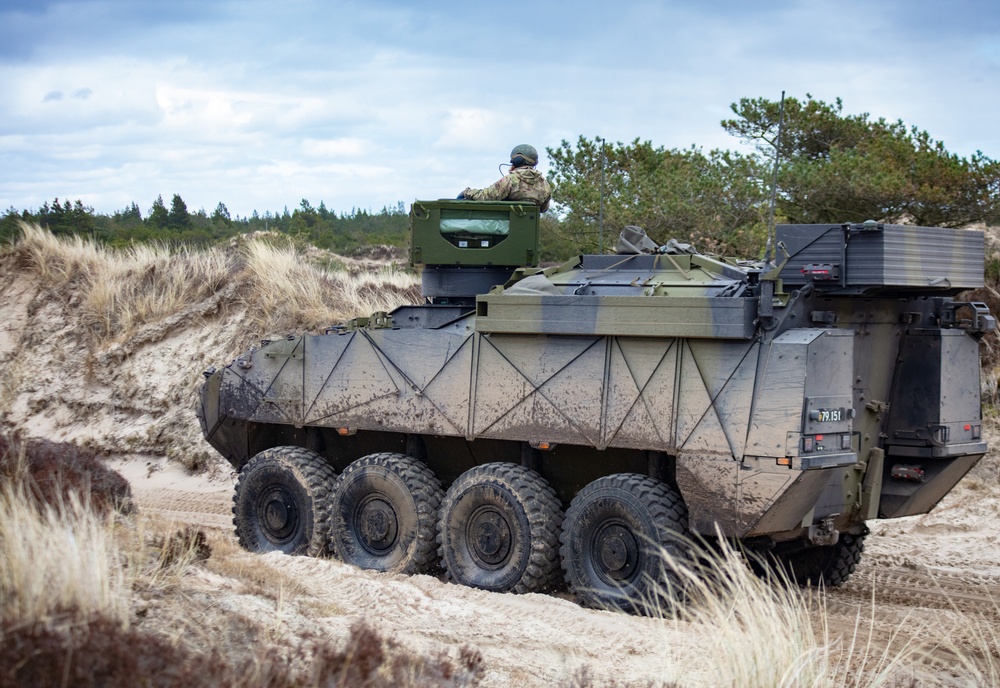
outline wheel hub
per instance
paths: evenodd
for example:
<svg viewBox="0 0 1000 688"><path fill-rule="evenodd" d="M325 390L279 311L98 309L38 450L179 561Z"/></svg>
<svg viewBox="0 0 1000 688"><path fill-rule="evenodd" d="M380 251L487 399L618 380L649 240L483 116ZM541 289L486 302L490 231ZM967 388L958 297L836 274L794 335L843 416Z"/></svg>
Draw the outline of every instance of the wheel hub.
<svg viewBox="0 0 1000 688"><path fill-rule="evenodd" d="M511 552L511 529L509 524L502 514L492 506L485 506L479 508L471 517L467 528L468 538L473 556L479 564L489 568L499 568L509 559Z"/></svg>
<svg viewBox="0 0 1000 688"><path fill-rule="evenodd" d="M594 557L599 575L608 581L618 583L629 580L636 572L640 550L639 542L633 532L623 524L615 523L609 523L599 528L594 537Z"/></svg>
<svg viewBox="0 0 1000 688"><path fill-rule="evenodd" d="M359 507L356 518L361 544L370 552L374 554L383 553L394 545L397 539L398 531L398 522L396 513L391 504L379 495L370 495Z"/></svg>
<svg viewBox="0 0 1000 688"><path fill-rule="evenodd" d="M275 487L263 495L259 503L259 520L262 525L265 536L273 542L282 543L294 536L299 524L298 510L292 495L285 489L281 487Z"/></svg>

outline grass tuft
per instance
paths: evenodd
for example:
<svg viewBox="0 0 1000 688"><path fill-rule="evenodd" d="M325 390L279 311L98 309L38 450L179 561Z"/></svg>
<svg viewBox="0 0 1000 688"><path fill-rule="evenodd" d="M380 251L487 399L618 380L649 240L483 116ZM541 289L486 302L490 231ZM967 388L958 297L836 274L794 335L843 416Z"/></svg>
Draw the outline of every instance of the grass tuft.
<svg viewBox="0 0 1000 688"><path fill-rule="evenodd" d="M99 515L75 492L55 506L39 502L26 488L24 483L6 483L0 490L0 618L19 623L36 623L63 616L88 617L97 614L127 625L129 605L126 579L118 561L107 518Z"/></svg>
<svg viewBox="0 0 1000 688"><path fill-rule="evenodd" d="M166 245L142 244L119 250L109 249L79 236L60 238L36 225L21 223L22 236L15 248L21 262L35 273L43 287L68 293L68 301L80 309L81 320L88 332L99 342L111 341L146 324L156 322L210 296L228 279L234 267L229 256L221 251L170 250Z"/></svg>
<svg viewBox="0 0 1000 688"><path fill-rule="evenodd" d="M940 624L904 617L887 639L877 629L875 587L870 602L859 606L852 625L835 629L828 607L828 592L821 587L801 590L782 573L769 568L764 576L757 576L743 555L721 538L711 547L691 544L688 557L681 561L666 551L660 553L673 579L684 592L663 590L658 599L648 602L647 614L662 618L676 633L698 633L698 648L705 661L698 667L710 685L770 688L776 687L853 688L912 686L994 685L1000 681L1000 637L987 619L962 613L956 606L946 631ZM1000 615L1000 607L994 605L993 616ZM687 682L674 676L679 686ZM681 667L676 675L686 675Z"/></svg>

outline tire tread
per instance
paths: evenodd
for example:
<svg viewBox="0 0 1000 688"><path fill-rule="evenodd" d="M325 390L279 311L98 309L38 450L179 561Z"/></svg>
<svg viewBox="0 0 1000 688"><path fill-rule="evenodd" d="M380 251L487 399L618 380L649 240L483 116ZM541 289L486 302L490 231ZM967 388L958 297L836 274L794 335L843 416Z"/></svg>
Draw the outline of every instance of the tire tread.
<svg viewBox="0 0 1000 688"><path fill-rule="evenodd" d="M409 455L395 452L380 452L363 457L352 463L343 471L338 479L338 483L364 467L378 466L395 473L408 488L414 500L418 518L418 531L414 542L423 543L412 554L409 561L399 572L408 574L427 573L436 570L438 566L438 550L436 540L438 510L444 494L440 481L426 464ZM336 513L331 500L329 519L333 519ZM335 542L331 541L332 545L336 554ZM332 526L327 530L332 532Z"/></svg>
<svg viewBox="0 0 1000 688"><path fill-rule="evenodd" d="M560 554L569 589L580 603L586 606L600 608L609 605L600 592L589 586L573 580L569 564L574 558L572 541L573 537L573 526L584 510L590 495L596 492L610 489L623 491L631 495L646 508L658 531L657 544L665 546L677 541L678 535L686 537L689 527L688 511L679 493L662 482L641 474L629 473L618 473L598 478L584 487L574 498L566 512L565 526L561 536ZM629 609L629 602L615 599L614 604L623 609ZM632 605L635 610L641 611L640 606Z"/></svg>
<svg viewBox="0 0 1000 688"><path fill-rule="evenodd" d="M233 496L233 522L239 544L245 549L255 551L254 543L247 540L238 523L237 511L239 498L244 486L244 480L258 466L262 463L273 461L281 464L295 475L305 487L312 501L313 515L313 532L305 553L309 556L320 556L326 553L329 533L328 526L332 504L332 495L337 473L321 455L311 450L295 446L279 446L264 450L253 456L240 470Z"/></svg>
<svg viewBox="0 0 1000 688"><path fill-rule="evenodd" d="M540 474L519 464L497 462L480 465L462 474L451 487L442 501L437 526L438 555L443 563L447 561L444 531L446 527L444 515L454 499L467 485L477 482L492 482L500 484L519 498L524 506L529 525L530 553L526 567L520 579L509 591L518 594L546 591L558 587L561 582L561 575L558 542L564 515L556 492ZM445 576L451 581L456 580L445 565Z"/></svg>

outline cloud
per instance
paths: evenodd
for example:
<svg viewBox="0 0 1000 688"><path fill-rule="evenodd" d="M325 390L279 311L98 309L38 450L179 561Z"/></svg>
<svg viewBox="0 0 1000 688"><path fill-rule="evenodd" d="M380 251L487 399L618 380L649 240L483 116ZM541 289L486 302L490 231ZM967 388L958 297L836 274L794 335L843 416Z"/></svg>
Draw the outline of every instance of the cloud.
<svg viewBox="0 0 1000 688"><path fill-rule="evenodd" d="M342 138L329 140L303 139L301 146L302 156L331 159L356 158L362 158L373 148L371 142L356 138Z"/></svg>
<svg viewBox="0 0 1000 688"><path fill-rule="evenodd" d="M504 118L499 113L479 108L456 108L448 111L444 114L441 134L435 142L438 146L454 148L479 149L485 141L489 141L496 138L500 126Z"/></svg>
<svg viewBox="0 0 1000 688"><path fill-rule="evenodd" d="M103 213L179 192L192 209L224 202L235 215L296 205L303 196L337 210L393 204L400 199L453 195L462 188L492 183L512 146L526 141L542 151L582 135L626 142L638 137L669 147L739 147L718 125L740 97L814 96L828 101L842 96L847 113L865 112L918 125L963 156L977 149L1000 157L1000 136L992 119L1000 104L1000 6L977 0L957 0L953 10L928 0L827 4L804 0L759 3L601 2L582 0L570 11L561 3L536 3L529 18L485 2L462 5L461 11L425 0L404 4L387 0L208 3L187 0L166 4L103 0L4 3L0 18L9 39L0 52L0 206L37 207L54 196L83 199Z"/></svg>

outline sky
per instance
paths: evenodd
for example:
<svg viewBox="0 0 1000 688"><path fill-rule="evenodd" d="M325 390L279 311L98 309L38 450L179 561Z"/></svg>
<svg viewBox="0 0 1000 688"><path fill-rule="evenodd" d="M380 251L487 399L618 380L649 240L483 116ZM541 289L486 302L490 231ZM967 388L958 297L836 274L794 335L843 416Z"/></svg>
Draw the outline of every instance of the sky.
<svg viewBox="0 0 1000 688"><path fill-rule="evenodd" d="M541 152L540 170L549 169L545 150L582 136L626 143L638 138L666 148L746 149L719 126L739 98L813 97L829 102L841 97L845 113L898 119L927 131L955 154L1000 156L1000 3L995 0L762 0L517 2L254 0L79 0L0 0L0 209L35 209L55 198L77 200L108 215L135 202L145 216L157 196L181 195L190 210L212 212L221 201L235 217L297 208L303 199L335 211L374 210L419 198L453 197L467 186L482 187L496 181L513 145L529 142Z"/></svg>

